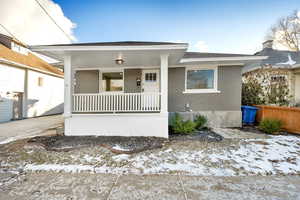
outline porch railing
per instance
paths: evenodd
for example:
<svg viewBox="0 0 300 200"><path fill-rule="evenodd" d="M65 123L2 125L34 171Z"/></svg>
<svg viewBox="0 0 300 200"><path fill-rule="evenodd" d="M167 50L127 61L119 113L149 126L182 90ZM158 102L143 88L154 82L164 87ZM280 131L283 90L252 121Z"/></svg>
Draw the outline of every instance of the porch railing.
<svg viewBox="0 0 300 200"><path fill-rule="evenodd" d="M99 94L73 94L73 112L105 112L156 112L160 111L160 93L101 93Z"/></svg>

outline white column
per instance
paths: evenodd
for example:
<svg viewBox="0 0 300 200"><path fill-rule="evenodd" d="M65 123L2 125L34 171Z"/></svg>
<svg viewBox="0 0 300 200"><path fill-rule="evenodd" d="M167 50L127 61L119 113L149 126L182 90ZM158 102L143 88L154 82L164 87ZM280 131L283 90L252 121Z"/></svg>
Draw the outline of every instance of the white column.
<svg viewBox="0 0 300 200"><path fill-rule="evenodd" d="M161 90L161 113L167 113L168 111L168 56L170 55L166 54L162 54L160 60L161 58L160 72L160 76L161 82L160 80Z"/></svg>
<svg viewBox="0 0 300 200"><path fill-rule="evenodd" d="M29 102L28 97L28 83L29 85L28 80L28 69L25 69L24 82L24 86L23 101L23 118L27 118L28 116L28 100Z"/></svg>
<svg viewBox="0 0 300 200"><path fill-rule="evenodd" d="M72 112L72 87L71 82L72 84L72 79L71 74L72 76L71 69L71 57L70 55L66 55L64 58L64 117L70 117Z"/></svg>

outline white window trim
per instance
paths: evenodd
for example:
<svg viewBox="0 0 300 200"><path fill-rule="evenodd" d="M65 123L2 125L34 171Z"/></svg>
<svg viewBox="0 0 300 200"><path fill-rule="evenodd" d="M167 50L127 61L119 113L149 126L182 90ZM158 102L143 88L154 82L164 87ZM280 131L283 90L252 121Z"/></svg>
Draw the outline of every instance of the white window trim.
<svg viewBox="0 0 300 200"><path fill-rule="evenodd" d="M206 93L220 93L220 91L218 89L218 66L193 66L189 67L185 67L185 91L182 93L187 94ZM187 71L189 70L214 70L214 88L212 89L187 89Z"/></svg>
<svg viewBox="0 0 300 200"><path fill-rule="evenodd" d="M121 68L112 69L110 68L102 68L104 69L99 69L99 93L124 93L125 85L124 79L125 75L124 72L125 70ZM121 72L123 75L123 84L122 91L104 91L102 87L102 73L108 73L111 72Z"/></svg>

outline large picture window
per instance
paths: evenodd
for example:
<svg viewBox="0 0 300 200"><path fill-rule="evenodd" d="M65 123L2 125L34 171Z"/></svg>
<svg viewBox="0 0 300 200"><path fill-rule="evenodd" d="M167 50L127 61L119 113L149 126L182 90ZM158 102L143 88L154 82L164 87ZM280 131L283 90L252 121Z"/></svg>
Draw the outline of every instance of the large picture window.
<svg viewBox="0 0 300 200"><path fill-rule="evenodd" d="M190 93L195 93L200 92L198 93L213 92L218 92L217 89L217 67L201 68L203 67L189 67L191 68L186 68L186 85L185 92Z"/></svg>
<svg viewBox="0 0 300 200"><path fill-rule="evenodd" d="M103 72L102 75L102 86L103 90L108 92L119 91L123 91L123 87L124 83L123 78L123 72Z"/></svg>

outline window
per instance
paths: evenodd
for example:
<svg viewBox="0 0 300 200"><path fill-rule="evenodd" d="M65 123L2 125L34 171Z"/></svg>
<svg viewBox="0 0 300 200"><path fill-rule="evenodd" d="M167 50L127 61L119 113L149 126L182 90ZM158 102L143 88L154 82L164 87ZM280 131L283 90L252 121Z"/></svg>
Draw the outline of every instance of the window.
<svg viewBox="0 0 300 200"><path fill-rule="evenodd" d="M271 82L275 83L278 82L285 82L286 79L284 75L275 75L271 76Z"/></svg>
<svg viewBox="0 0 300 200"><path fill-rule="evenodd" d="M105 72L103 73L102 74L102 87L104 91L109 91L107 92L114 91L123 91L123 84L124 86L123 77L123 73L121 72Z"/></svg>
<svg viewBox="0 0 300 200"><path fill-rule="evenodd" d="M30 51L28 49L22 46L17 44L14 42L12 42L11 45L11 49L16 52L26 55L28 55L28 51Z"/></svg>
<svg viewBox="0 0 300 200"><path fill-rule="evenodd" d="M38 86L41 87L43 86L43 78L42 77L38 77Z"/></svg>
<svg viewBox="0 0 300 200"><path fill-rule="evenodd" d="M186 68L186 89L185 93L205 93L220 92L218 91L217 90L217 67L205 67L207 68L199 67L188 67L190 68Z"/></svg>
<svg viewBox="0 0 300 200"><path fill-rule="evenodd" d="M157 76L157 74L155 73L145 73L145 81L148 82L156 82Z"/></svg>

